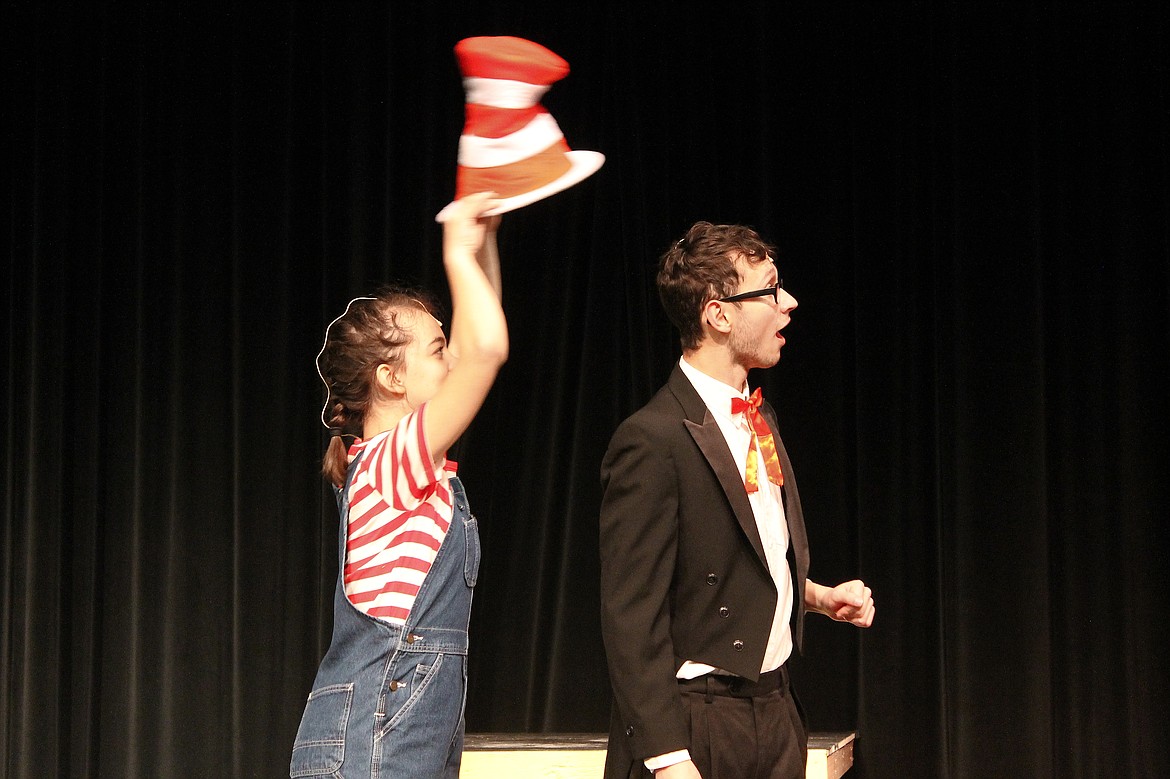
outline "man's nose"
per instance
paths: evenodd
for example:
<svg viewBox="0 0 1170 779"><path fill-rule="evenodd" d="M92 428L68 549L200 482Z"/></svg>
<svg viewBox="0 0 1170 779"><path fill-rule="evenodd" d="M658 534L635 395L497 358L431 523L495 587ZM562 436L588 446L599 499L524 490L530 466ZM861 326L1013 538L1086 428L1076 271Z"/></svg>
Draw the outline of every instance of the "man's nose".
<svg viewBox="0 0 1170 779"><path fill-rule="evenodd" d="M778 291L779 295L778 302L778 306L782 312L788 313L798 307L798 300L782 287Z"/></svg>

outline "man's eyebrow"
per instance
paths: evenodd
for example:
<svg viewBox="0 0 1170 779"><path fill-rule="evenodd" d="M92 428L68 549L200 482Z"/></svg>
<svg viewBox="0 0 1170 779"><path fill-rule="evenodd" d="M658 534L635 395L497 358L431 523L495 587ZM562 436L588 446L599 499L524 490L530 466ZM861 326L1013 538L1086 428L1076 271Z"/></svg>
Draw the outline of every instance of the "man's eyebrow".
<svg viewBox="0 0 1170 779"><path fill-rule="evenodd" d="M436 344L442 345L446 345L446 338L444 334L437 336L430 342L432 346Z"/></svg>

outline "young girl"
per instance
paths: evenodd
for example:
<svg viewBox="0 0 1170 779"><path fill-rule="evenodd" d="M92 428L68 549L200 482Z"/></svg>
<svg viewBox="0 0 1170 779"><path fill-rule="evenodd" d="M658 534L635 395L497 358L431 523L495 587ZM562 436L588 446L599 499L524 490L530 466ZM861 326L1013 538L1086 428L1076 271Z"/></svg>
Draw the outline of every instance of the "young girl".
<svg viewBox="0 0 1170 779"><path fill-rule="evenodd" d="M458 200L444 225L443 251L453 310L449 343L428 305L402 291L354 300L329 327L317 364L329 394L322 416L332 434L323 469L335 487L340 515L340 571L335 595L333 640L320 666L294 744L290 777L458 777L463 743L469 614L480 555L477 527L462 486L445 454L477 413L508 353L508 338L500 298L500 274L495 239L498 218L481 216L498 202L483 193ZM357 440L346 450L342 437L353 435Z"/></svg>

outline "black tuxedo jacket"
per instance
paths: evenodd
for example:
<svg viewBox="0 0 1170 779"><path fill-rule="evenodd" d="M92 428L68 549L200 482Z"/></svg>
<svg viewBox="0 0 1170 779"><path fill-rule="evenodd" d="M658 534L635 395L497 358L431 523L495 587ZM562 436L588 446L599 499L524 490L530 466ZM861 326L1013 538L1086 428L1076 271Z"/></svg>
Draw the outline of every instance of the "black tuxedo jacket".
<svg viewBox="0 0 1170 779"><path fill-rule="evenodd" d="M614 699L605 777L625 777L645 758L689 747L689 736L675 674L685 659L709 664L755 681L759 675L778 595L767 567L757 526L742 479L718 425L681 369L676 366L667 383L647 405L618 426L602 463L603 496L600 520L602 627ZM796 651L800 650L804 613L804 595L809 557L802 513L791 464L778 435L774 411L765 403L761 410L772 429L785 479L783 493L790 540L788 558L793 580L792 634Z"/></svg>

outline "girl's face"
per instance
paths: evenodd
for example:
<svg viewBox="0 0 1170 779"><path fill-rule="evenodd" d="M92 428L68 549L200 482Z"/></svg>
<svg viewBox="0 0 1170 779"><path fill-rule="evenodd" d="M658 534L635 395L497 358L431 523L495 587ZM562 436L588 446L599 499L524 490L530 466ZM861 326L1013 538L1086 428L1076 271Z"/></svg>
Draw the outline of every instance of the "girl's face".
<svg viewBox="0 0 1170 779"><path fill-rule="evenodd" d="M404 390L406 402L411 411L417 410L421 405L435 396L452 367L452 361L441 325L434 317L424 311L418 310L403 318L402 325L411 332L412 339L403 352L403 361L397 372L398 378Z"/></svg>

